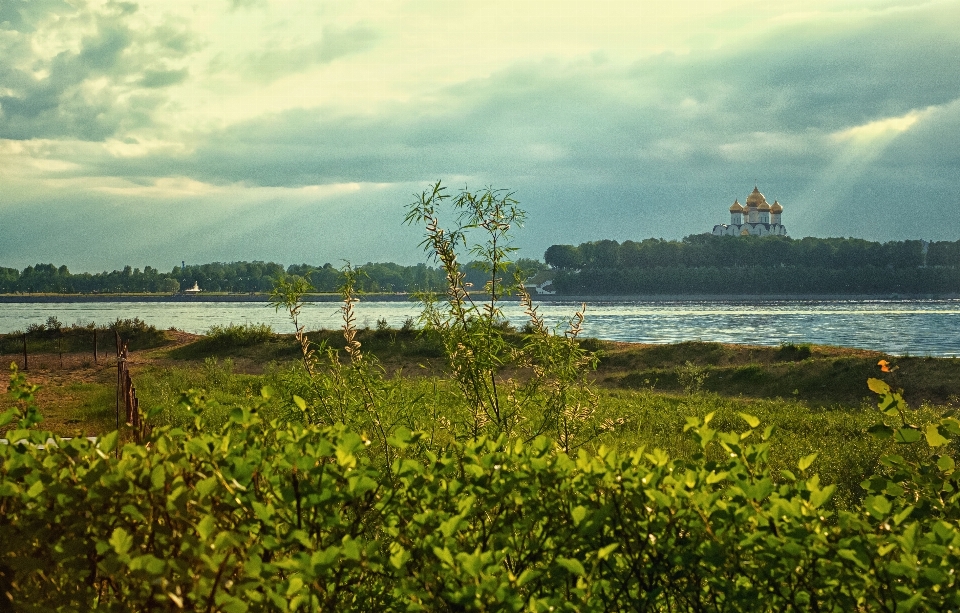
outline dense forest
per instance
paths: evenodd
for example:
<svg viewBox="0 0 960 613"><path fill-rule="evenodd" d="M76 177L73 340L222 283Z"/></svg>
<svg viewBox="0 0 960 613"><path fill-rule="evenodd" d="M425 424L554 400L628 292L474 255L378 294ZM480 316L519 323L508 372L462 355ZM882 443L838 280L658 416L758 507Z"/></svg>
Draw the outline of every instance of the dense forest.
<svg viewBox="0 0 960 613"><path fill-rule="evenodd" d="M960 292L960 241L924 242L913 240L882 243L850 238L724 237L702 234L675 241L648 238L639 242L604 240L573 245L554 245L547 249L543 262L521 258L516 263L528 277L550 266L556 272L554 286L560 294L599 295L632 294L943 294ZM21 270L0 267L0 294L29 293L92 294L142 293L172 294L197 285L205 292L268 293L277 279L287 274L305 277L317 292L336 292L343 279L339 268L328 263L321 266L254 261L190 265L163 272L149 266L98 273L70 273L67 267L41 263ZM441 269L423 264L364 263L357 287L362 292L400 293L443 289L446 283ZM463 267L467 282L480 289L489 278L478 262L471 262Z"/></svg>
<svg viewBox="0 0 960 613"><path fill-rule="evenodd" d="M941 242L901 241L882 243L850 238L728 237L703 234L688 236L681 241L651 240L619 242L608 240L573 245L553 245L545 253L545 262L558 272L554 284L559 293L592 295L605 294L937 294L960 292L960 242Z"/></svg>
<svg viewBox="0 0 960 613"><path fill-rule="evenodd" d="M328 263L321 266L302 264L285 267L277 262L249 262L213 263L173 268L169 273L148 266L143 269L127 267L112 272L72 274L65 265L39 264L21 270L0 267L0 293L114 294L119 293L160 293L171 294L193 287L195 283L205 292L252 293L270 291L276 279L286 275L298 275L306 278L317 292L336 292L342 281L340 269ZM359 267L362 272L357 283L359 291L368 292L410 292L442 289L447 285L442 270L423 264L405 266L393 263L368 263ZM487 277L478 263L472 262L465 266L466 281L482 288ZM521 259L516 264L527 273L533 274L544 268L544 264L535 260Z"/></svg>

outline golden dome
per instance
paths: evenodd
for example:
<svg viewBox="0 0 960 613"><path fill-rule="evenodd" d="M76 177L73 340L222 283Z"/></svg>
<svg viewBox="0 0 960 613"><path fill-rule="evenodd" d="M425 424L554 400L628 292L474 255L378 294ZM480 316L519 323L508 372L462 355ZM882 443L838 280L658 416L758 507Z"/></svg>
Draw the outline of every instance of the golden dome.
<svg viewBox="0 0 960 613"><path fill-rule="evenodd" d="M781 213L783 209L783 207L775 200L774 204L772 205L770 209L772 213Z"/></svg>
<svg viewBox="0 0 960 613"><path fill-rule="evenodd" d="M758 207L759 212L760 211L769 211L771 210L771 206L764 200Z"/></svg>
<svg viewBox="0 0 960 613"><path fill-rule="evenodd" d="M761 194L756 186L753 191L747 198L746 202L748 207L757 207L761 202L765 202L765 199L762 193Z"/></svg>
<svg viewBox="0 0 960 613"><path fill-rule="evenodd" d="M734 204L729 209L731 213L739 212L743 212L743 207L739 204L738 200L735 200Z"/></svg>

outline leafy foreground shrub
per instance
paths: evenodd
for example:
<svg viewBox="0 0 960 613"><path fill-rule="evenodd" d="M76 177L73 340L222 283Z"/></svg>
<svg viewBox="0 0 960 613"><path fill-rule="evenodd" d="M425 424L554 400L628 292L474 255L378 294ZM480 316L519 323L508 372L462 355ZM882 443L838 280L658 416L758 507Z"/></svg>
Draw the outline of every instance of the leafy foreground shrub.
<svg viewBox="0 0 960 613"><path fill-rule="evenodd" d="M191 428L157 428L148 444L118 446L116 432L95 443L76 439L40 448L26 443L0 446L0 594L18 611L85 610L402 610L895 611L960 609L960 591L954 570L960 563L958 477L947 454L916 466L888 457L889 474L864 483L872 492L861 509L833 516L822 508L833 491L808 474L812 455L777 486L765 466L770 431L759 432L757 419L744 414L748 429L740 433L718 433L704 420L690 419L688 429L705 452L689 460L671 459L660 451L566 455L545 437L527 445L483 438L435 454L421 449L419 435L400 430L389 441L394 459L389 469L376 469L366 450L371 441L342 428L261 421L254 408L236 408L220 432L204 432L201 399L185 395L184 402L197 416ZM7 437L41 444L49 435L34 428L39 418L30 387L14 372L10 391L15 405L0 416L0 427L17 424ZM948 418L927 432L928 443L939 448L960 432L957 420ZM899 407L895 392L873 383L888 414ZM881 426L879 434L913 439L908 427Z"/></svg>

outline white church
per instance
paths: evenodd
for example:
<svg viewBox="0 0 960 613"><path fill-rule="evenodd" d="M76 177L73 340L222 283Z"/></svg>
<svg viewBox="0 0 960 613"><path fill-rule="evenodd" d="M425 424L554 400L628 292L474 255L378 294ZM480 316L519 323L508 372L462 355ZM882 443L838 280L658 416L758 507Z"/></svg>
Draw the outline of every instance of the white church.
<svg viewBox="0 0 960 613"><path fill-rule="evenodd" d="M742 206L737 199L729 209L731 217L730 224L720 224L713 227L712 235L744 236L753 235L757 236L778 235L785 236L787 231L781 220L783 208L776 200L772 205L768 204L764 196L755 185L754 191L746 198L746 206Z"/></svg>

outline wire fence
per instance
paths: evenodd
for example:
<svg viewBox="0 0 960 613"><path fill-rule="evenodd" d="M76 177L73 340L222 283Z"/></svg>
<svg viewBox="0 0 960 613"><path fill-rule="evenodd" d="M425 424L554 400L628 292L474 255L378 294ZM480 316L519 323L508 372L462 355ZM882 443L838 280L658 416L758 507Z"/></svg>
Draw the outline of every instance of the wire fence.
<svg viewBox="0 0 960 613"><path fill-rule="evenodd" d="M7 364L14 362L21 371L78 370L93 367L107 366L111 360L110 354L115 353L116 369L116 427L119 432L123 423L130 428L135 442L140 443L149 436L150 429L139 407L139 401L130 368L130 338L122 338L119 330L92 327L84 329L47 330L0 335L0 363ZM130 335L135 342L143 340L135 333Z"/></svg>
<svg viewBox="0 0 960 613"><path fill-rule="evenodd" d="M141 443L150 435L150 427L144 419L139 407L139 402L131 374L129 369L128 346L127 342L122 342L118 333L116 337L117 355L117 377L116 408L117 430L120 431L121 417L121 404L125 418L126 425L131 428L135 442Z"/></svg>

